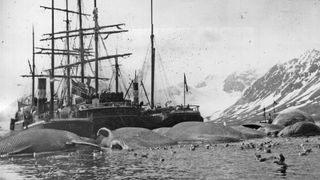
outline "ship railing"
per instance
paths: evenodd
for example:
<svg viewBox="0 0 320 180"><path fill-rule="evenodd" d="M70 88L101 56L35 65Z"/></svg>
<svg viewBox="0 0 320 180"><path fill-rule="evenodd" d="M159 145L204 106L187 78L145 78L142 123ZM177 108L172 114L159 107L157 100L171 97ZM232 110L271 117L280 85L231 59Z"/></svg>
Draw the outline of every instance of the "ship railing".
<svg viewBox="0 0 320 180"><path fill-rule="evenodd" d="M108 106L111 107L131 107L133 105L131 101L122 101L120 102L105 102L101 103L101 102L93 104L88 104L82 105L83 107L88 108L99 108Z"/></svg>
<svg viewBox="0 0 320 180"><path fill-rule="evenodd" d="M124 101L120 102L109 102L101 103L101 105L106 106L132 106L132 103L129 101Z"/></svg>
<svg viewBox="0 0 320 180"><path fill-rule="evenodd" d="M197 105L191 105L187 104L189 105L177 105L175 109L176 110L191 110L197 112L199 112L199 107L201 106Z"/></svg>

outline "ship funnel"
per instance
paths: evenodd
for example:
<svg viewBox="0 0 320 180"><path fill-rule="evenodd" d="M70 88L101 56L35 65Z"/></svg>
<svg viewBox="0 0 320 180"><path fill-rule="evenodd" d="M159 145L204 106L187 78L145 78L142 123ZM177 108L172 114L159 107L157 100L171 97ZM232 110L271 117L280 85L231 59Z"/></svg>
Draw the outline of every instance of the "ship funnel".
<svg viewBox="0 0 320 180"><path fill-rule="evenodd" d="M38 101L37 103L38 115L42 114L46 111L45 104L47 100L46 95L46 79L44 78L38 78Z"/></svg>
<svg viewBox="0 0 320 180"><path fill-rule="evenodd" d="M139 103L139 85L137 81L135 81L137 80L133 81L133 95L134 99L133 97L133 103L134 105L138 105Z"/></svg>

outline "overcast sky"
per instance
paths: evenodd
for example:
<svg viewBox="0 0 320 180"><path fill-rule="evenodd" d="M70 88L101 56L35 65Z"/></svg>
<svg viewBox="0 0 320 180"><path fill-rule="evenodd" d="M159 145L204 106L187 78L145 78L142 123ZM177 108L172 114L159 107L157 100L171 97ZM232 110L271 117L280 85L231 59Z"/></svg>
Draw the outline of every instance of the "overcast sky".
<svg viewBox="0 0 320 180"><path fill-rule="evenodd" d="M298 56L309 49L320 49L320 0L154 0L154 18L157 49L166 67L170 78L174 81L180 80L185 71L191 83L195 83L200 79L209 74L213 74L217 76L223 76L237 70L243 70L253 68L263 72L276 63L283 62ZM30 80L21 78L20 75L29 73L27 60L32 58L32 25L34 25L36 36L36 46L44 46L39 41L41 34L51 32L50 11L41 9L40 5L51 6L51 0L0 0L0 82L2 87L0 91L0 109L9 102L24 94L30 93ZM130 31L108 42L115 44L119 52L133 52L132 56L123 62L123 68L132 71L139 68L146 55L149 43L150 27L150 0L98 0L100 25L119 23L127 23L125 28ZM64 14L59 14L56 20L56 31L64 29L63 18ZM92 14L92 0L85 0L84 5L84 12ZM39 64L38 71L44 68L49 58L36 58ZM56 7L64 8L65 0L56 0ZM78 10L74 0L70 0L70 9ZM84 25L92 25L92 16L84 20L89 22ZM112 53L116 48L109 49Z"/></svg>

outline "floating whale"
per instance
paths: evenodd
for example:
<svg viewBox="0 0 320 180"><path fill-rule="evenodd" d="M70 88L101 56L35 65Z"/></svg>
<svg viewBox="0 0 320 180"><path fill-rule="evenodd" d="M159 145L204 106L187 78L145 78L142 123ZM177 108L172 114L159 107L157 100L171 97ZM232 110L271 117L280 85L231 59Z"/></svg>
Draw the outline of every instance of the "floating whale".
<svg viewBox="0 0 320 180"><path fill-rule="evenodd" d="M166 136L179 142L196 142L219 143L223 143L236 142L240 141L246 137L241 133L241 132L231 128L231 127L220 125L222 124L217 124L210 122L194 122L191 121L187 122L183 122L176 125L169 129L165 134Z"/></svg>
<svg viewBox="0 0 320 180"><path fill-rule="evenodd" d="M168 137L161 135L150 130L144 128L128 127L123 127L125 128L120 128L116 130L112 131L106 128L101 128L97 133L98 137L97 140L97 144L98 144L102 147L114 149L133 149L151 147L156 147L176 144L177 142L173 140Z"/></svg>
<svg viewBox="0 0 320 180"><path fill-rule="evenodd" d="M318 126L314 123L306 121L302 121L286 127L279 132L279 136L288 137L292 137L309 136L315 136L320 135L320 127Z"/></svg>
<svg viewBox="0 0 320 180"><path fill-rule="evenodd" d="M86 139L82 138L75 134L67 131L50 129L28 129L30 130L25 130L13 135L7 137L1 140L0 141L0 155L4 156L5 155L25 154L43 152L48 152L65 150L73 148L77 145L82 145L91 146L99 148L99 146L95 144L90 142Z"/></svg>

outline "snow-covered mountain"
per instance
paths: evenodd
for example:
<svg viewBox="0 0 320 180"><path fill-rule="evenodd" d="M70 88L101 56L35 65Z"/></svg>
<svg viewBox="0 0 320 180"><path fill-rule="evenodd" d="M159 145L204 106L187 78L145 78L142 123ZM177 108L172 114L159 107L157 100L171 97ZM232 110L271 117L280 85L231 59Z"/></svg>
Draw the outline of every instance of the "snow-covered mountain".
<svg viewBox="0 0 320 180"><path fill-rule="evenodd" d="M232 93L228 93L224 91L223 90L223 83L225 78L224 76L214 75L210 74L212 75L207 75L202 81L198 82L190 92L192 92L193 97L191 103L200 105L200 111L203 117L208 120L212 119L213 117L217 117L224 109L228 107L232 104L236 102L236 100L242 95L238 92Z"/></svg>
<svg viewBox="0 0 320 180"><path fill-rule="evenodd" d="M186 104L195 104L200 105L200 111L203 117L208 120L211 120L218 117L219 114L225 109L236 102L240 98L243 91L247 86L251 84L253 80L257 79L256 71L250 70L251 71L239 72L235 72L228 76L229 78L227 81L225 76L213 75L214 74L207 75L204 79L193 85L188 84L189 92L186 93ZM175 86L171 86L163 90L158 91L159 94L164 94L164 91L166 91L173 96L177 104L183 103L183 82L182 82ZM226 83L243 83L244 88L235 90L225 91L224 89Z"/></svg>
<svg viewBox="0 0 320 180"><path fill-rule="evenodd" d="M224 81L223 86L223 90L228 93L238 92L242 92L254 82L257 78L257 72L254 70L246 70L248 71L240 72L235 72L229 75Z"/></svg>
<svg viewBox="0 0 320 180"><path fill-rule="evenodd" d="M320 98L320 51L314 50L309 50L301 55L300 58L293 59L282 64L278 64L274 66L263 76L255 81L250 87L246 89L242 96L236 103L225 110L216 121L232 121L236 120L241 121L257 121L263 119L263 108L266 108L267 113L275 111L277 112L288 107L292 107L293 106L301 108L310 113L318 113L318 110Z"/></svg>

